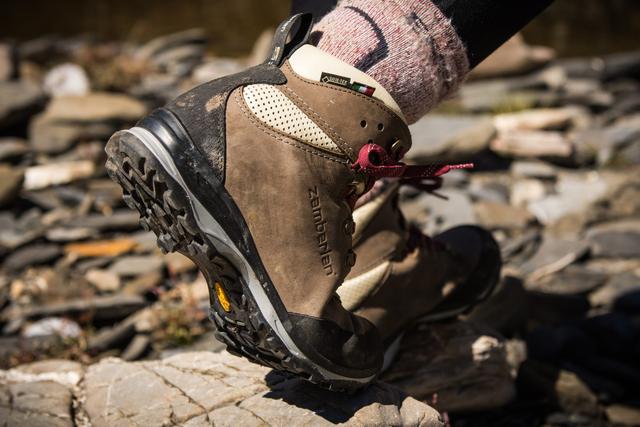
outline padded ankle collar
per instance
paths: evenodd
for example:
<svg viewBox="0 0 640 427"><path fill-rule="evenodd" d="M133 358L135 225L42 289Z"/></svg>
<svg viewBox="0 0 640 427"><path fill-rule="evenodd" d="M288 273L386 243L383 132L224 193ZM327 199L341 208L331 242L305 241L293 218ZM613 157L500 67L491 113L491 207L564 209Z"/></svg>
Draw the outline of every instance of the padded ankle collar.
<svg viewBox="0 0 640 427"><path fill-rule="evenodd" d="M302 77L313 81L324 82L328 75L344 79L348 85L356 84L365 85L374 89L372 97L382 102L399 116L406 124L406 121L398 105L384 87L371 77L363 72L330 54L325 52L314 46L306 44L297 49L289 58L289 62L294 72Z"/></svg>

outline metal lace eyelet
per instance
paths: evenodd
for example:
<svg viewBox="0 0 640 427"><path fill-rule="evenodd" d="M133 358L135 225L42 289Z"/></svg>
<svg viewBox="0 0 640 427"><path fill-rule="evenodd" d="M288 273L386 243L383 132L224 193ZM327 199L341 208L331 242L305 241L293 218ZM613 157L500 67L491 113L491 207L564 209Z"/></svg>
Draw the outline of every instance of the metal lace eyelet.
<svg viewBox="0 0 640 427"><path fill-rule="evenodd" d="M344 225L344 230L347 235L353 235L355 231L355 222L351 219L346 219Z"/></svg>
<svg viewBox="0 0 640 427"><path fill-rule="evenodd" d="M350 268L354 266L356 262L356 253L351 250L350 249L347 253L346 258L346 262L348 267Z"/></svg>
<svg viewBox="0 0 640 427"><path fill-rule="evenodd" d="M392 156L396 159L399 159L406 153L407 149L406 145L403 140L399 139L398 139L392 144L391 148L391 152Z"/></svg>

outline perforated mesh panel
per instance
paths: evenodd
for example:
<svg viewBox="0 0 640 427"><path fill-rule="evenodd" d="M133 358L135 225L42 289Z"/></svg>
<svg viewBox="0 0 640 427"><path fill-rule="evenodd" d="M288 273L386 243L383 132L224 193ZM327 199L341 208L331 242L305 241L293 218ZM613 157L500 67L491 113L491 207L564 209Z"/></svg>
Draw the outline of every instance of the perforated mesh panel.
<svg viewBox="0 0 640 427"><path fill-rule="evenodd" d="M263 84L245 86L243 92L244 98L250 110L262 121L282 132L308 144L335 153L342 153L337 145L301 110L278 89L274 86Z"/></svg>

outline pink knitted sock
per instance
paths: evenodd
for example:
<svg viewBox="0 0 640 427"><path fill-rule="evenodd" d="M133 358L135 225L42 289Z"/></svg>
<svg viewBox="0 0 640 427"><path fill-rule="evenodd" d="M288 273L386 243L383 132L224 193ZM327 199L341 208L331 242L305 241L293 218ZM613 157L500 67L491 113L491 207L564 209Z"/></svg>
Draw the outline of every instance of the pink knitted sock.
<svg viewBox="0 0 640 427"><path fill-rule="evenodd" d="M381 84L397 102L409 123L413 123L449 94L455 91L468 72L469 66L464 46L450 22L430 0L346 0L314 26L312 38L319 48L354 66L369 75Z"/></svg>

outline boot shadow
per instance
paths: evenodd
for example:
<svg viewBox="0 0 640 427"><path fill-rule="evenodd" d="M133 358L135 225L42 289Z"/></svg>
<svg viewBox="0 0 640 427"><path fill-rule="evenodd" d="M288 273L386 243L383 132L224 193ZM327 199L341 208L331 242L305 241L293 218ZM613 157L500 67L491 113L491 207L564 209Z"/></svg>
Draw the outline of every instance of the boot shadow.
<svg viewBox="0 0 640 427"><path fill-rule="evenodd" d="M376 382L362 389L352 393L338 392L324 389L303 379L286 373L271 370L265 377L265 381L270 390L263 397L282 401L289 405L308 410L330 422L336 424L348 422L357 412L363 408L374 404L400 406L407 396L398 389L383 383Z"/></svg>

